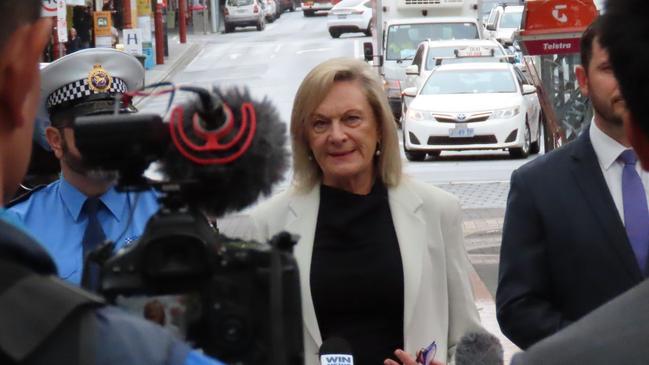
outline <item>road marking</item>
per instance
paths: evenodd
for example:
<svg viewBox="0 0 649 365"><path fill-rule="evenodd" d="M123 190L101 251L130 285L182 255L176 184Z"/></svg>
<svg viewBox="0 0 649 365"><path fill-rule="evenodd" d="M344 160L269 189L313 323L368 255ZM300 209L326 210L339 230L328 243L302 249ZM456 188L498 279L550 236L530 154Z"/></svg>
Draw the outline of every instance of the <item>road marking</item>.
<svg viewBox="0 0 649 365"><path fill-rule="evenodd" d="M332 50L334 48L316 48L318 49L301 50L296 52L296 53L302 55L300 54L315 52L323 52Z"/></svg>

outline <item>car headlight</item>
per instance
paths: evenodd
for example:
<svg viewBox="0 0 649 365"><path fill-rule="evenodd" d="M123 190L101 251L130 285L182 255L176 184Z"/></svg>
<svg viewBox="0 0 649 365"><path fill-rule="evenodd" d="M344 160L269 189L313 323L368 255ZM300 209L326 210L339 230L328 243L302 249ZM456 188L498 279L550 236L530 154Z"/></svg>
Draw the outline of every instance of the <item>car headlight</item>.
<svg viewBox="0 0 649 365"><path fill-rule="evenodd" d="M418 121L424 120L425 118L424 112L410 108L409 108L406 114L406 118L409 120Z"/></svg>
<svg viewBox="0 0 649 365"><path fill-rule="evenodd" d="M520 109L519 105L514 107L504 109L500 109L493 112L489 119L508 119L512 118L520 113Z"/></svg>

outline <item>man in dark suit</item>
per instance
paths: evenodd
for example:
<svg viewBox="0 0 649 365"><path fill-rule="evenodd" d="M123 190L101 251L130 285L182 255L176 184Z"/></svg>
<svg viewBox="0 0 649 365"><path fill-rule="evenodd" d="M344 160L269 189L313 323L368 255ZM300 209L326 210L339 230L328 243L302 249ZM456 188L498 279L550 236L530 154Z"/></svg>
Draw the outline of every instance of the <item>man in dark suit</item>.
<svg viewBox="0 0 649 365"><path fill-rule="evenodd" d="M649 363L649 347L646 340L649 335L649 279L595 310L564 330L536 344L525 353L515 356L512 363L517 365L540 364L622 364L629 365ZM649 116L646 102L649 98L649 25L647 18L649 11L649 3L645 0L608 0L606 14L601 37L602 43L609 51L614 72L619 82L624 101L614 103L614 109L622 116L625 132L638 156L645 171L649 169ZM645 217L645 226L649 225Z"/></svg>
<svg viewBox="0 0 649 365"><path fill-rule="evenodd" d="M498 288L496 296L497 316L502 332L517 345L524 349L542 339L555 333L643 280L647 261L648 242L643 238L637 239L635 216L627 199L642 205L647 212L646 192L649 188L649 175L641 173L640 185L645 185L640 197L634 197L626 193L623 175L626 166L622 158L631 152L629 140L625 136L621 118L614 111L613 105L623 100L609 62L607 50L600 43L602 18L599 18L587 29L582 38L581 47L582 64L576 71L582 92L591 99L594 110L594 117L590 127L577 140L522 167L513 173L504 224ZM639 162L631 161L630 169L640 170ZM640 227L641 235L649 232Z"/></svg>

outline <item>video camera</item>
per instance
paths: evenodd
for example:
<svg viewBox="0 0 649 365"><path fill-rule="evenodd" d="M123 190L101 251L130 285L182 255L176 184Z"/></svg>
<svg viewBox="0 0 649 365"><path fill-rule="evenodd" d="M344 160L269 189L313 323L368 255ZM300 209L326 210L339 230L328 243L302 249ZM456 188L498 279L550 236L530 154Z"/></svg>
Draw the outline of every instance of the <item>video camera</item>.
<svg viewBox="0 0 649 365"><path fill-rule="evenodd" d="M90 273L97 272L95 287L108 301L168 327L189 343L228 364L253 365L304 365L299 277L297 265L291 251L297 240L288 233L280 233L265 244L246 240L227 238L207 218L240 209L254 202L261 193L269 194L272 185L281 179L287 167L286 127L268 100L254 101L246 90L232 90L223 94L220 90L166 85L165 93L172 94L168 121L156 114L125 114L103 115L77 118L75 122L75 140L86 164L100 170L118 172L117 189L130 191L156 188L160 195L160 209L148 222L144 233L136 243L112 256L113 245L104 245L91 253L85 263L83 283L87 285L93 280ZM142 176L152 162L157 162L165 178L163 182L151 182ZM188 92L199 96L181 104L171 105L176 92Z"/></svg>

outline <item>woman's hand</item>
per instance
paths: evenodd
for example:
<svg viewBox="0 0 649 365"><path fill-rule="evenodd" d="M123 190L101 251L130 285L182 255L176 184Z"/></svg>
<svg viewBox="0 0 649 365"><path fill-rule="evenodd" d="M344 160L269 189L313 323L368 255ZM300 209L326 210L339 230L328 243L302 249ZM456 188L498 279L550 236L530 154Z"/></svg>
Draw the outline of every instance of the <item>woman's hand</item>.
<svg viewBox="0 0 649 365"><path fill-rule="evenodd" d="M387 359L384 361L384 365L420 365L416 362L416 358L402 350L399 349L394 352L396 356L401 362L401 364L391 359ZM430 363L424 365L443 365L443 363L435 361L431 361Z"/></svg>

